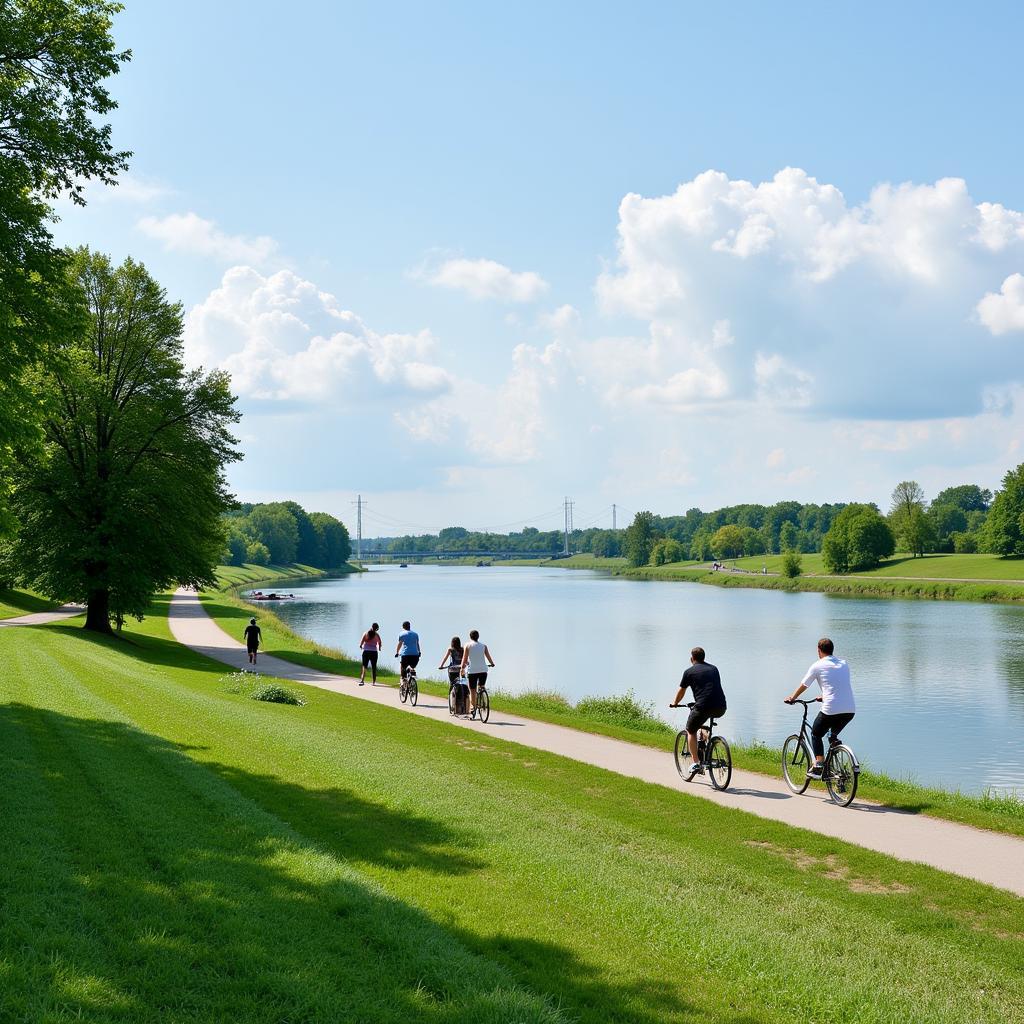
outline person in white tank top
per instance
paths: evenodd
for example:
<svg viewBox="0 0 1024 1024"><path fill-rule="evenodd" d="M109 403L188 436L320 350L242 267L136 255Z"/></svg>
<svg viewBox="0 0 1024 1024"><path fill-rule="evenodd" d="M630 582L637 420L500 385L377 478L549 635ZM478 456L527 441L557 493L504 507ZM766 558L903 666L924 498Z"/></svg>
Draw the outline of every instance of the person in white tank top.
<svg viewBox="0 0 1024 1024"><path fill-rule="evenodd" d="M475 711L477 685L485 685L488 667L495 667L495 664L486 645L479 640L479 632L475 630L470 630L470 642L464 647L461 665L462 674L467 677L470 693L470 715Z"/></svg>

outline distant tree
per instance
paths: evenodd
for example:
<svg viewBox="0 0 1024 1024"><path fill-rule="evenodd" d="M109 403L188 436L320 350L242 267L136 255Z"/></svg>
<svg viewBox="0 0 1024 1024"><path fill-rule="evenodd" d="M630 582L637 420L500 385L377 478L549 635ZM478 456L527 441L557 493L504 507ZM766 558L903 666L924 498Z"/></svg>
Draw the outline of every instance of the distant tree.
<svg viewBox="0 0 1024 1024"><path fill-rule="evenodd" d="M289 500L279 503L290 512L296 523L298 538L294 561L306 565L319 567L318 559L320 555L319 538L307 512L296 501Z"/></svg>
<svg viewBox="0 0 1024 1024"><path fill-rule="evenodd" d="M788 578L794 578L800 576L802 569L802 557L799 552L789 549L783 554L781 567L782 575Z"/></svg>
<svg viewBox="0 0 1024 1024"><path fill-rule="evenodd" d="M620 552L620 547L618 531L602 530L595 531L590 541L590 552L597 557L617 557Z"/></svg>
<svg viewBox="0 0 1024 1024"><path fill-rule="evenodd" d="M269 549L266 545L259 541L250 541L246 548L245 561L249 563L264 566L271 564L271 554Z"/></svg>
<svg viewBox="0 0 1024 1024"><path fill-rule="evenodd" d="M895 549L895 541L890 526L873 505L852 504L846 506L834 519L823 543L823 558L827 572L844 573L875 568L883 558L891 556Z"/></svg>
<svg viewBox="0 0 1024 1024"><path fill-rule="evenodd" d="M690 558L699 561L704 561L709 560L714 557L711 540L712 536L711 532L705 528L702 527L694 533L690 546Z"/></svg>
<svg viewBox="0 0 1024 1024"><path fill-rule="evenodd" d="M673 538L663 538L653 545L650 557L649 564L656 566L682 561L686 555L681 543Z"/></svg>
<svg viewBox="0 0 1024 1024"><path fill-rule="evenodd" d="M738 526L730 524L720 527L711 538L711 546L716 558L731 558L741 556L744 550L744 534L742 529Z"/></svg>
<svg viewBox="0 0 1024 1024"><path fill-rule="evenodd" d="M349 534L344 524L329 514L316 512L308 514L318 540L317 561L311 563L323 569L336 569L345 565L351 554L351 543Z"/></svg>
<svg viewBox="0 0 1024 1024"><path fill-rule="evenodd" d="M144 614L155 592L177 584L211 586L226 545L222 515L229 506L223 468L237 457L229 426L238 419L226 374L185 370L182 361L182 312L140 265L129 260L115 269L106 257L80 249L73 261L75 280L88 300L90 319L85 334L63 348L37 377L36 386L47 413L44 446L22 452L14 477L12 504L20 524L12 553L23 581L54 599L86 602L86 629L110 633L110 618Z"/></svg>
<svg viewBox="0 0 1024 1024"><path fill-rule="evenodd" d="M234 566L239 566L245 563L247 559L247 553L248 541L244 534L237 530L229 532L227 539L227 564Z"/></svg>
<svg viewBox="0 0 1024 1024"><path fill-rule="evenodd" d="M936 495L933 504L954 506L966 513L975 511L987 512L993 499L992 492L988 489L984 489L974 484L964 484L944 489Z"/></svg>
<svg viewBox="0 0 1024 1024"><path fill-rule="evenodd" d="M928 508L927 516L931 524L935 539L935 549L939 551L952 551L954 545L952 534L959 532L966 532L968 523L966 513L958 506L948 503L940 503L937 498Z"/></svg>
<svg viewBox="0 0 1024 1024"><path fill-rule="evenodd" d="M792 521L786 521L782 523L779 533L779 547L782 552L796 551L799 550L799 531Z"/></svg>
<svg viewBox="0 0 1024 1024"><path fill-rule="evenodd" d="M298 525L290 509L282 503L269 503L255 506L246 519L247 530L252 537L265 545L270 551L271 561L275 564L289 564L296 561L299 541Z"/></svg>
<svg viewBox="0 0 1024 1024"><path fill-rule="evenodd" d="M924 492L916 481L901 481L892 492L889 521L891 527L902 550L910 551L915 557L923 556L934 536L934 530L926 515L926 504Z"/></svg>
<svg viewBox="0 0 1024 1024"><path fill-rule="evenodd" d="M954 532L950 536L953 546L953 550L957 553L975 553L978 549L978 535L974 533L965 532Z"/></svg>
<svg viewBox="0 0 1024 1024"><path fill-rule="evenodd" d="M648 564L653 546L657 538L654 525L654 515L648 511L641 511L636 514L633 521L625 531L623 541L623 549L629 564L635 567Z"/></svg>
<svg viewBox="0 0 1024 1024"><path fill-rule="evenodd" d="M754 556L765 553L769 550L764 535L761 530L755 529L751 527L742 527L743 539L743 554L746 556Z"/></svg>
<svg viewBox="0 0 1024 1024"><path fill-rule="evenodd" d="M1006 473L1002 482L1002 487L994 497L981 538L984 550L1006 557L1024 555L1024 463Z"/></svg>

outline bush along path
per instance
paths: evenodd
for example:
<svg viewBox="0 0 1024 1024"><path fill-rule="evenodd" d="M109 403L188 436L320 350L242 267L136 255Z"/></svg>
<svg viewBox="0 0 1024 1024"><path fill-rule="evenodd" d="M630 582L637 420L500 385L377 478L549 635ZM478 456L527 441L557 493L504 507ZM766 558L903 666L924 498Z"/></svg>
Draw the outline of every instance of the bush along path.
<svg viewBox="0 0 1024 1024"><path fill-rule="evenodd" d="M722 794L713 790L705 778L687 785L678 778L671 756L663 751L494 711L487 725L448 716L447 703L423 693L416 708L400 704L393 687L358 687L356 679L325 673L261 653L257 668L261 674L311 685L424 716L440 717L460 728L484 732L526 746L555 753L637 779L677 789L734 808L845 841L907 861L918 862L1024 896L1024 839L990 832L857 800L846 810L832 804L819 786L813 786L802 797L792 797L782 779L735 770L730 789ZM211 620L196 594L179 589L169 607L169 626L174 637L185 646L236 669L247 667L246 649Z"/></svg>

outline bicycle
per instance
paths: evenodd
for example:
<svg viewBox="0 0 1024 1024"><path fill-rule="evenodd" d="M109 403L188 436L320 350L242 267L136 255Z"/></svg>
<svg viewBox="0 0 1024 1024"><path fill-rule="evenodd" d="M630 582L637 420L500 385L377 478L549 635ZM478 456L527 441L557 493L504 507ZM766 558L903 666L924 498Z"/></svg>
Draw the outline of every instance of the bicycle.
<svg viewBox="0 0 1024 1024"><path fill-rule="evenodd" d="M399 689L400 702L404 704L408 700L412 706L416 706L418 699L418 686L415 669L411 665L406 667L402 674L402 678Z"/></svg>
<svg viewBox="0 0 1024 1024"><path fill-rule="evenodd" d="M860 765L852 749L832 732L822 767L822 777L832 801L843 807L848 806L854 799L859 779ZM803 704L803 716L800 731L789 736L784 743L782 755L783 774L787 785L796 796L805 792L811 780L808 773L815 762L811 753L810 732L807 725L808 707L821 699L807 700L797 698L792 703Z"/></svg>
<svg viewBox="0 0 1024 1024"><path fill-rule="evenodd" d="M728 744L722 736L713 734L716 719L712 718L698 730L698 762L708 775L714 788L723 791L730 785L732 771L731 751ZM691 760L687 740L688 734L685 729L678 733L675 740L674 755L677 771L684 779L688 777ZM692 710L696 704L692 702L684 705Z"/></svg>

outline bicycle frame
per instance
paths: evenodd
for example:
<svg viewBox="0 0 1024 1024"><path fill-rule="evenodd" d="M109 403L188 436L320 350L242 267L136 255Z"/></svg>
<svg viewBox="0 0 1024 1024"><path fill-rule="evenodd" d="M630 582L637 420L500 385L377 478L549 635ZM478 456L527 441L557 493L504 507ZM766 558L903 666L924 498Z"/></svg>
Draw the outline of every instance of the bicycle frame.
<svg viewBox="0 0 1024 1024"><path fill-rule="evenodd" d="M813 760L813 745L811 732L807 724L809 706L817 701L806 701L798 698L794 703L802 704L803 712L802 722L799 732L802 741L810 752ZM825 753L823 764L823 774L829 770L832 759L833 748L844 742L830 729L828 747ZM853 758L855 770L860 772L860 764L853 749L847 746Z"/></svg>

